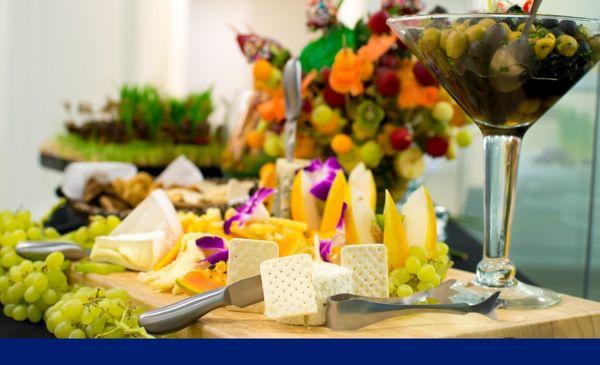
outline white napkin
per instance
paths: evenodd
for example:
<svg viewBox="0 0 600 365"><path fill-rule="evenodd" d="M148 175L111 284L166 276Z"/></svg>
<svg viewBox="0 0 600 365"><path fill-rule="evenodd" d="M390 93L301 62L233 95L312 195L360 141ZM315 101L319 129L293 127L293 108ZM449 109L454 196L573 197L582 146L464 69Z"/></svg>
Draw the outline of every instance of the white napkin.
<svg viewBox="0 0 600 365"><path fill-rule="evenodd" d="M75 162L69 164L64 171L62 187L61 188L66 197L73 200L81 200L83 197L85 186L89 179L93 177L100 183L108 183L118 178L127 179L133 178L137 173L137 169L135 165L129 163L113 162Z"/></svg>
<svg viewBox="0 0 600 365"><path fill-rule="evenodd" d="M203 175L196 165L184 156L180 155L177 159L173 160L159 176L156 180L156 182L161 183L165 189L172 186L187 187L192 187L200 184L204 179Z"/></svg>

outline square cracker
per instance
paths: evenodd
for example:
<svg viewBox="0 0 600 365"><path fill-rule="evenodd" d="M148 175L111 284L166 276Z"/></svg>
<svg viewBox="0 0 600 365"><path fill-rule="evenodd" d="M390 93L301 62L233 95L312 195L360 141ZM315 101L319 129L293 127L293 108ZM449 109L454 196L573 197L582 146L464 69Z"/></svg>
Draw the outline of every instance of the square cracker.
<svg viewBox="0 0 600 365"><path fill-rule="evenodd" d="M260 275L260 263L268 259L277 258L279 255L279 247L274 241L243 239L236 238L231 241L229 245L229 251L227 281L228 285L253 276ZM234 306L230 306L230 310L255 313L264 313L264 303L260 302L255 304L241 308Z"/></svg>
<svg viewBox="0 0 600 365"><path fill-rule="evenodd" d="M385 298L389 297L389 285L387 255L387 247L382 244L351 244L343 247L341 251L341 265L348 268L353 271L353 282L354 294L368 297Z"/></svg>
<svg viewBox="0 0 600 365"><path fill-rule="evenodd" d="M264 261L260 264L260 268L265 306L265 313L266 317L273 319L302 315L314 314L318 312L315 289L314 289L312 280L313 272L313 266L311 256L307 254L298 254Z"/></svg>
<svg viewBox="0 0 600 365"><path fill-rule="evenodd" d="M253 276L260 275L260 263L266 260L279 257L279 246L274 241L259 240L243 239L235 238L229 244L229 254L227 272L227 284L229 285L236 282Z"/></svg>

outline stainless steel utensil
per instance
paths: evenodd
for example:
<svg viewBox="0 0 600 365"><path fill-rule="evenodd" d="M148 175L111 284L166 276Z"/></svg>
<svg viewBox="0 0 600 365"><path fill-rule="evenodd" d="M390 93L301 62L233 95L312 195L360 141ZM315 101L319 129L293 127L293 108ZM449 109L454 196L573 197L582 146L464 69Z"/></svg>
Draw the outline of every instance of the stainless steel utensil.
<svg viewBox="0 0 600 365"><path fill-rule="evenodd" d="M174 332L182 329L194 323L200 318L209 312L220 307L231 305L243 307L263 301L263 294L261 277L259 275L250 278L244 279L230 285L197 295L165 307L149 311L142 314L139 319L140 326L144 327L147 332L153 334L165 334Z"/></svg>
<svg viewBox="0 0 600 365"><path fill-rule="evenodd" d="M471 305L465 303L425 304L405 304L398 300L395 304L392 298L388 299L376 299L346 294L342 294L330 297L327 304L326 321L326 326L331 329L336 330L353 330L400 315L423 312L444 312L457 314L478 313L485 315L492 319L496 319L495 309L501 304L498 298L501 292L497 292L479 304Z"/></svg>
<svg viewBox="0 0 600 365"><path fill-rule="evenodd" d="M44 260L49 255L54 252L62 252L67 260L79 260L90 255L90 249L85 249L78 245L73 243L65 242L41 241L22 241L17 244L15 248L17 254L24 258L31 260Z"/></svg>
<svg viewBox="0 0 600 365"><path fill-rule="evenodd" d="M300 61L296 58L290 58L287 62L284 69L283 79L286 113L286 121L284 126L285 156L288 162L293 161L294 157L297 123L301 113L302 104L301 81L301 74L302 74Z"/></svg>

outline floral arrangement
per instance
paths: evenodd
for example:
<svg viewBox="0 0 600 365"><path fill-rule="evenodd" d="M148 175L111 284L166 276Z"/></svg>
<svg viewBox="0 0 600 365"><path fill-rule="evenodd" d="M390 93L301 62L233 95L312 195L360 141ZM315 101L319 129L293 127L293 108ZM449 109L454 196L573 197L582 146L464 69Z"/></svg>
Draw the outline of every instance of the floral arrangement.
<svg viewBox="0 0 600 365"><path fill-rule="evenodd" d="M423 9L420 1L384 0L380 10L357 22L353 28L348 28L337 20L337 13L340 5L328 0L309 0L307 14L307 27L318 34L318 38L306 45L299 56L303 71L302 86L303 110L298 126L295 156L304 159L336 157L347 172L360 162L374 170L379 190L386 186L397 199L403 193L408 181L418 178L424 171L426 155L436 158L454 159L456 146L467 146L471 140L471 133L464 128L469 119L440 86L423 65L414 59L409 51L387 26L386 21L389 17L417 13ZM263 164L283 155L282 131L285 118L285 105L282 81L282 69L290 54L278 41L253 34L238 34L237 39L240 48L252 66L256 95L240 133L234 135L225 153L224 166L231 173L256 174ZM444 11L437 6L436 11Z"/></svg>
<svg viewBox="0 0 600 365"><path fill-rule="evenodd" d="M66 133L56 137L42 148L43 152L70 160L89 161L118 161L129 162L146 167L156 167L165 166L180 155L184 155L200 166L217 166L222 153L223 140L220 131L211 130L208 120L214 109L211 90L190 94L181 99L169 97L160 93L158 89L150 86L139 86L122 85L118 99L108 99L100 109L96 110L88 103L81 102L76 105L66 101L64 105L67 116L65 123Z"/></svg>

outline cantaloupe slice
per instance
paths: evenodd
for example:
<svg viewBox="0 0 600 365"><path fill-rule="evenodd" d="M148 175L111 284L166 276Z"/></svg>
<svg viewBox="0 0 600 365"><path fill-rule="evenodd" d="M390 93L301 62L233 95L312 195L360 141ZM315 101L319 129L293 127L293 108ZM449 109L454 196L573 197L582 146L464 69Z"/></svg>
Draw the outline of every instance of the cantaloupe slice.
<svg viewBox="0 0 600 365"><path fill-rule="evenodd" d="M321 217L319 213L316 197L310 193L311 185L311 181L304 170L299 170L294 179L291 194L291 215L293 220L304 222L307 224L309 229L316 230L320 229Z"/></svg>
<svg viewBox="0 0 600 365"><path fill-rule="evenodd" d="M407 201L402 208L402 213L404 216L404 224L409 246L422 246L431 256L435 253L437 238L437 224L433 202L427 189L423 185L408 197Z"/></svg>
<svg viewBox="0 0 600 365"><path fill-rule="evenodd" d="M210 271L206 269L200 269L191 271L181 278L176 279L176 283L187 295L195 295L227 285L224 278L219 278L215 276L211 276Z"/></svg>

